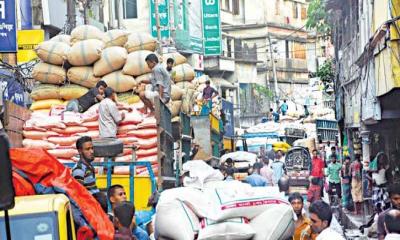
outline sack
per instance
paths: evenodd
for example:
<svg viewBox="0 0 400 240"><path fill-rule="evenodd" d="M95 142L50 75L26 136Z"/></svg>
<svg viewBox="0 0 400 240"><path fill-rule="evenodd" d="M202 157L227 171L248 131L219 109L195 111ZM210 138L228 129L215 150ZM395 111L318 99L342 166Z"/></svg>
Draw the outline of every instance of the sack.
<svg viewBox="0 0 400 240"><path fill-rule="evenodd" d="M120 70L124 65L126 61L128 55L126 49L125 49L121 47L114 46L116 47L110 47L102 51L100 60L97 61L94 65L94 75L100 77L117 70Z"/></svg>
<svg viewBox="0 0 400 240"><path fill-rule="evenodd" d="M70 126L68 127L64 128L66 129L52 128L51 130L60 134L68 135L72 135L78 133L84 133L88 132L88 128L81 126Z"/></svg>
<svg viewBox="0 0 400 240"><path fill-rule="evenodd" d="M48 149L52 149L56 148L56 145L53 144L48 142L49 141L41 140L36 140L28 139L24 139L22 142L23 147L26 148L39 148Z"/></svg>
<svg viewBox="0 0 400 240"><path fill-rule="evenodd" d="M103 37L103 41L105 44L105 46L106 48L116 46L124 47L124 46L128 39L129 33L128 31L117 29L113 29L106 32L105 33Z"/></svg>
<svg viewBox="0 0 400 240"><path fill-rule="evenodd" d="M153 38L150 34L142 32L137 32L135 33L131 33L128 37L128 39L125 45L125 47L129 53L136 51L142 50L155 51L157 43L155 38Z"/></svg>
<svg viewBox="0 0 400 240"><path fill-rule="evenodd" d="M62 42L52 41L45 41L38 45L35 49L35 51L38 57L43 61L50 64L59 65L61 66L66 58L67 54L71 47L67 44Z"/></svg>
<svg viewBox="0 0 400 240"><path fill-rule="evenodd" d="M184 90L175 85L171 85L171 100L174 101L181 100L184 93L185 93Z"/></svg>
<svg viewBox="0 0 400 240"><path fill-rule="evenodd" d="M146 73L148 74L144 74L137 77L136 80L138 83L139 84L143 82L141 81L150 81L152 74L150 73Z"/></svg>
<svg viewBox="0 0 400 240"><path fill-rule="evenodd" d="M182 105L181 109L183 113L190 114L192 112L194 100L194 94L195 90L191 89L187 89L182 97Z"/></svg>
<svg viewBox="0 0 400 240"><path fill-rule="evenodd" d="M157 147L157 137L152 137L154 138L144 139L140 139L140 142L139 140L138 144L141 150L142 149L149 149Z"/></svg>
<svg viewBox="0 0 400 240"><path fill-rule="evenodd" d="M70 35L60 34L61 35L57 35L50 39L49 41L57 42L61 42L67 44L69 47L71 44L71 37Z"/></svg>
<svg viewBox="0 0 400 240"><path fill-rule="evenodd" d="M195 75L194 69L188 64L182 64L174 67L172 71L171 78L176 82L186 81L190 81L194 79Z"/></svg>
<svg viewBox="0 0 400 240"><path fill-rule="evenodd" d="M137 157L140 158L151 156L157 155L158 151L157 147L154 148L148 149L139 149L136 153Z"/></svg>
<svg viewBox="0 0 400 240"><path fill-rule="evenodd" d="M64 102L62 100L56 99L47 99L45 100L41 100L33 102L30 108L30 110L48 109L55 105L60 105Z"/></svg>
<svg viewBox="0 0 400 240"><path fill-rule="evenodd" d="M138 111L135 109L134 109L130 112L126 112L125 110L125 118L120 123L121 126L131 124L136 124L134 125L141 123L143 120L142 114Z"/></svg>
<svg viewBox="0 0 400 240"><path fill-rule="evenodd" d="M124 74L123 73L122 71L116 71L111 73L104 76L102 80L106 82L108 86L114 89L114 91L118 92L124 92L131 91L137 84L135 80L132 76Z"/></svg>
<svg viewBox="0 0 400 240"><path fill-rule="evenodd" d="M171 106L171 116L174 117L178 116L180 112L182 104L182 101L178 100L180 101L172 101Z"/></svg>
<svg viewBox="0 0 400 240"><path fill-rule="evenodd" d="M100 79L100 78L94 76L93 69L93 67L87 66L83 66L79 67L72 67L68 70L67 75L69 81L84 87L91 88L95 87L98 81L99 83Z"/></svg>
<svg viewBox="0 0 400 240"><path fill-rule="evenodd" d="M68 85L65 85L61 87L60 88L60 95L62 99L68 100L77 99L82 96L88 92L88 89L84 87L78 85L72 84Z"/></svg>
<svg viewBox="0 0 400 240"><path fill-rule="evenodd" d="M57 133L49 131L38 131L33 130L29 131L23 131L23 134L24 138L35 140L46 140L49 136L56 135L57 135Z"/></svg>
<svg viewBox="0 0 400 240"><path fill-rule="evenodd" d="M252 220L251 220L250 224L256 233L253 239L255 240L278 239L288 239L292 237L294 233L294 228L295 228L293 211L291 205L285 205L282 204L273 206L263 212Z"/></svg>
<svg viewBox="0 0 400 240"><path fill-rule="evenodd" d="M175 53L169 53L163 54L163 63L166 64L168 59L171 58L174 60L174 66L186 63L187 61L186 57L185 57L178 52L173 52Z"/></svg>
<svg viewBox="0 0 400 240"><path fill-rule="evenodd" d="M36 101L40 100L49 99L59 99L60 97L59 87L57 85L47 84L39 84L34 87L30 95L32 99Z"/></svg>
<svg viewBox="0 0 400 240"><path fill-rule="evenodd" d="M65 148L67 149L58 149L48 150L47 152L51 155L57 158L69 159L77 155L78 153L79 152L75 149L69 148Z"/></svg>
<svg viewBox="0 0 400 240"><path fill-rule="evenodd" d="M134 94L131 92L127 92L125 93L121 93L117 95L118 101L124 103L131 105L132 104L136 103L140 101L140 99L138 95Z"/></svg>
<svg viewBox="0 0 400 240"><path fill-rule="evenodd" d="M136 137L136 136L129 134L128 134L127 133L131 131L136 130L137 128L136 124L129 124L127 125L119 126L118 129L117 134L122 135L120 134L127 134L129 136Z"/></svg>
<svg viewBox="0 0 400 240"><path fill-rule="evenodd" d="M129 131L128 134L129 135L135 136L135 137L143 139L151 138L157 136L157 129L155 128L151 128L147 129L141 129Z"/></svg>
<svg viewBox="0 0 400 240"><path fill-rule="evenodd" d="M43 62L39 62L41 63L36 64L32 71L32 77L37 81L39 81L43 83L56 84L60 84L64 82L66 77L66 73L64 69L62 67L45 63Z"/></svg>
<svg viewBox="0 0 400 240"><path fill-rule="evenodd" d="M90 40L86 40L78 42L73 45L72 46L69 53L67 54L67 58L69 63L74 66L87 66L92 64L98 60L100 59L101 54L103 47L104 49L104 44L102 41L94 39L88 39Z"/></svg>
<svg viewBox="0 0 400 240"><path fill-rule="evenodd" d="M187 90L187 89L191 89L195 90L196 89L196 85L191 82L187 81L183 81L181 82L177 82L176 85L182 89Z"/></svg>
<svg viewBox="0 0 400 240"><path fill-rule="evenodd" d="M122 72L129 75L136 76L142 75L147 73L151 73L151 69L148 66L145 60L145 59L148 55L153 53L153 52L145 50L140 50L142 51L136 51L128 54L127 60L126 63L123 68Z"/></svg>
<svg viewBox="0 0 400 240"><path fill-rule="evenodd" d="M53 137L48 137L47 141L54 144L62 146L74 146L76 142L80 137L81 136L51 136Z"/></svg>
<svg viewBox="0 0 400 240"><path fill-rule="evenodd" d="M157 122L155 118L156 117L148 117L143 119L142 123L141 123L137 125L138 129L147 129L156 128L157 126Z"/></svg>
<svg viewBox="0 0 400 240"><path fill-rule="evenodd" d="M222 222L216 222L206 218L204 218L200 223L200 227L199 234L197 240L228 240L235 239L240 240L251 239L255 235L255 231L253 229L250 225L248 220L244 218L235 218L226 220Z"/></svg>
<svg viewBox="0 0 400 240"><path fill-rule="evenodd" d="M199 229L199 221L197 217L185 204L178 200L174 200L169 202L163 203L159 203L157 206L157 212L155 222L156 222L155 227L156 227L155 232L156 238L163 237L176 240L194 240L196 234ZM179 225L179 229L175 228Z"/></svg>
<svg viewBox="0 0 400 240"><path fill-rule="evenodd" d="M104 32L103 32L97 28L91 25L82 25L77 27L71 31L71 43L73 44L79 41L87 40L89 39L93 39L102 40L104 37Z"/></svg>

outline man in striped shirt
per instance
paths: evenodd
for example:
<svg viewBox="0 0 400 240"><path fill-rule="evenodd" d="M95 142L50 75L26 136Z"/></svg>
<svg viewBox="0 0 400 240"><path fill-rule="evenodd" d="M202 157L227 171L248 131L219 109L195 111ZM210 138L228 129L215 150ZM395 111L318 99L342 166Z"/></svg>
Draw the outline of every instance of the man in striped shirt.
<svg viewBox="0 0 400 240"><path fill-rule="evenodd" d="M72 169L72 176L88 190L92 194L100 192L96 185L95 170L91 163L94 159L94 150L92 140L89 136L84 136L79 138L76 143L76 147L80 155L80 159Z"/></svg>

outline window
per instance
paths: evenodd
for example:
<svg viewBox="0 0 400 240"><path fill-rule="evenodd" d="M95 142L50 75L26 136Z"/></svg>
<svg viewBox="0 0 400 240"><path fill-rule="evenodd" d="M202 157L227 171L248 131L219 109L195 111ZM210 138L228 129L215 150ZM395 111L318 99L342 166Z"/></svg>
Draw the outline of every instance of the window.
<svg viewBox="0 0 400 240"><path fill-rule="evenodd" d="M298 3L296 2L292 2L293 4L293 18L296 18L294 19L298 18Z"/></svg>
<svg viewBox="0 0 400 240"><path fill-rule="evenodd" d="M224 10L229 11L230 11L230 0L225 0L225 5Z"/></svg>
<svg viewBox="0 0 400 240"><path fill-rule="evenodd" d="M285 48L286 58L290 58L290 54L289 41L287 40L285 40Z"/></svg>
<svg viewBox="0 0 400 240"><path fill-rule="evenodd" d="M232 41L233 39L231 38L227 38L227 57L232 57Z"/></svg>
<svg viewBox="0 0 400 240"><path fill-rule="evenodd" d="M116 20L118 15L117 15L119 7L118 4L120 1L120 6L122 6L122 11L120 11L118 12L122 12L122 17L123 19L127 19L138 18L137 13L137 0L114 0L115 10L115 16Z"/></svg>
<svg viewBox="0 0 400 240"><path fill-rule="evenodd" d="M307 11L306 7L301 7L301 20L306 20L307 18Z"/></svg>
<svg viewBox="0 0 400 240"><path fill-rule="evenodd" d="M235 15L239 15L240 13L240 9L239 0L233 0L232 7L232 13Z"/></svg>
<svg viewBox="0 0 400 240"><path fill-rule="evenodd" d="M276 0L275 3L275 15L280 15L280 0Z"/></svg>

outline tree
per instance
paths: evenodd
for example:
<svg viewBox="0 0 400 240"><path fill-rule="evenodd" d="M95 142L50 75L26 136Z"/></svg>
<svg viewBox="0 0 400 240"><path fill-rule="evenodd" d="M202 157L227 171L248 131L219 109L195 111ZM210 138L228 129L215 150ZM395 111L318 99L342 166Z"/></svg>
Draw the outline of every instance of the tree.
<svg viewBox="0 0 400 240"><path fill-rule="evenodd" d="M309 5L307 13L307 19L305 27L310 30L315 30L320 34L325 35L329 35L331 30L329 25L328 24L328 15L326 9L326 4L325 0L312 0L312 1Z"/></svg>

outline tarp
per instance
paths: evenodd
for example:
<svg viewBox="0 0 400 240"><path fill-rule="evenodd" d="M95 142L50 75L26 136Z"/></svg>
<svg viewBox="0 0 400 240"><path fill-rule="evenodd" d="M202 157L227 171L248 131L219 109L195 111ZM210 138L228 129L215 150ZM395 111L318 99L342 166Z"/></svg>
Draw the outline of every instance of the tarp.
<svg viewBox="0 0 400 240"><path fill-rule="evenodd" d="M10 156L13 168L23 172L33 185L41 185L46 188L56 188L64 191L69 198L76 204L86 220L95 231L100 240L112 240L114 236L114 229L113 225L106 214L102 209L100 205L90 193L78 182L71 176L71 170L60 163L52 156L42 149L14 148L10 150ZM20 186L15 186L19 193L24 193ZM20 181L16 180L12 182L17 185ZM26 193L31 193L31 190L27 190Z"/></svg>

